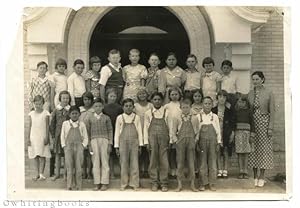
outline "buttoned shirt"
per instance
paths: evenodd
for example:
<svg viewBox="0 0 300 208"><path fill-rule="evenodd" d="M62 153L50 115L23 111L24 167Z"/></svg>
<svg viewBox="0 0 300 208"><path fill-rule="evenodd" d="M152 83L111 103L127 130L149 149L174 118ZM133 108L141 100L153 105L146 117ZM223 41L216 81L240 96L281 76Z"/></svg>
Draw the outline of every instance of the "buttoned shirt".
<svg viewBox="0 0 300 208"><path fill-rule="evenodd" d="M160 74L159 81L158 91L164 93L165 93L167 88L170 87L181 87L182 84L185 83L186 79L186 75L185 71L181 68L177 66L172 70L170 70L170 69L166 67L167 68L162 69Z"/></svg>
<svg viewBox="0 0 300 208"><path fill-rule="evenodd" d="M153 117L152 114L153 114L155 118L159 118L157 119L163 118L164 112L165 111L165 115L165 121L168 127L170 127L171 123L171 118L169 116L169 112L167 109L166 112L165 109L166 108L162 106L162 107L158 109L154 108L149 110L145 112L144 121L144 145L149 144L149 132L148 132L150 125L151 122ZM171 139L171 133L169 130L169 135Z"/></svg>
<svg viewBox="0 0 300 208"><path fill-rule="evenodd" d="M72 128L70 127L77 128L79 125L79 130L81 135L83 147L84 146L85 148L88 144L88 136L86 126L83 122L78 121L74 122L70 119L71 120L64 121L62 126L61 135L61 146L64 147L66 146L66 141L69 131Z"/></svg>
<svg viewBox="0 0 300 208"><path fill-rule="evenodd" d="M138 135L139 145L142 146L143 146L143 137L142 128L140 120L140 117L134 113L132 113L129 115L125 113L123 113L117 117L115 130L114 145L115 148L119 148L120 138L121 133L123 129L124 123L124 119L125 121L125 123L131 123L133 122L136 128ZM133 120L134 118L134 122Z"/></svg>
<svg viewBox="0 0 300 208"><path fill-rule="evenodd" d="M226 91L228 93L235 94L237 91L237 76L231 72L227 75L222 75L221 85L221 89Z"/></svg>
<svg viewBox="0 0 300 208"><path fill-rule="evenodd" d="M220 128L219 119L217 115L211 112L207 114L202 110L197 116L199 120L200 126L199 124L199 129L201 132L201 128L203 125L207 125L212 124L216 132L217 138L217 143L222 143L221 138L221 132Z"/></svg>
<svg viewBox="0 0 300 208"><path fill-rule="evenodd" d="M186 121L191 120L192 125L194 130L195 135L197 135L198 135L199 131L199 120L197 116L196 115L192 115L191 113L187 115L185 115L181 113L172 119L171 124L170 130L171 132L171 143L176 143L178 139L177 136L177 135L180 130L182 126L183 121ZM195 139L199 137L195 136L197 137Z"/></svg>
<svg viewBox="0 0 300 208"><path fill-rule="evenodd" d="M103 85L104 86L105 86L108 80L112 74L111 69L106 65L104 66L103 66L100 73L100 77L99 84ZM118 72L120 71L121 65L120 63L118 66L119 67L116 67L112 64L110 63L108 64Z"/></svg>
<svg viewBox="0 0 300 208"><path fill-rule="evenodd" d="M76 74L78 73L73 72L69 77L67 80L68 88L68 90L71 96L71 104L74 105L75 105L75 97L80 97L86 92L85 81L83 77L83 76Z"/></svg>

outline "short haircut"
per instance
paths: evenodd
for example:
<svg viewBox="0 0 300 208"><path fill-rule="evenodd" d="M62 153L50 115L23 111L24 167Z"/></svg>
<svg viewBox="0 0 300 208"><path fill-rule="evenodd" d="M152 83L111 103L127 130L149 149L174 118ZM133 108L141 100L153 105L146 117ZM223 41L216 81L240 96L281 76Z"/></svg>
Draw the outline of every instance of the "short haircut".
<svg viewBox="0 0 300 208"><path fill-rule="evenodd" d="M83 92L82 99L86 97L87 98L92 101L94 100L94 97L92 93L88 91L84 93Z"/></svg>
<svg viewBox="0 0 300 208"><path fill-rule="evenodd" d="M71 96L69 92L65 90L63 92L62 90L59 94L59 100L61 103L62 95L66 94L67 96L68 94L69 99L69 103L68 104L72 103L71 102Z"/></svg>
<svg viewBox="0 0 300 208"><path fill-rule="evenodd" d="M147 92L146 88L140 88L137 93L137 98L139 102L140 100L138 95L143 92L146 93L146 98L150 97L149 96L148 92Z"/></svg>
<svg viewBox="0 0 300 208"><path fill-rule="evenodd" d="M179 95L179 101L181 99L182 95L181 89L177 87L173 87L169 89L168 93L169 99L172 91L177 91Z"/></svg>
<svg viewBox="0 0 300 208"><path fill-rule="evenodd" d="M164 97L163 94L160 92L155 92L151 95L150 99L152 100L155 96L159 96L163 101Z"/></svg>
<svg viewBox="0 0 300 208"><path fill-rule="evenodd" d="M180 107L183 105L187 105L191 106L192 102L189 98L187 98L183 99L180 103Z"/></svg>
<svg viewBox="0 0 300 208"><path fill-rule="evenodd" d="M215 64L214 60L210 57L207 57L203 59L202 64L203 69L204 67L204 65L207 64L213 64L214 67L215 65Z"/></svg>
<svg viewBox="0 0 300 208"><path fill-rule="evenodd" d="M209 99L213 104L213 100L210 96L206 96L202 99L203 103L205 99Z"/></svg>
<svg viewBox="0 0 300 208"><path fill-rule="evenodd" d="M120 51L116 49L113 49L109 51L108 55L113 54L119 54L120 56Z"/></svg>
<svg viewBox="0 0 300 208"><path fill-rule="evenodd" d="M203 96L204 98L203 93L201 89L195 89L191 91L192 93L192 98L194 103L194 97L193 99L194 95L194 94L199 93L201 96L203 101Z"/></svg>
<svg viewBox="0 0 300 208"><path fill-rule="evenodd" d="M70 113L74 111L78 111L76 112L80 113L80 108L78 106L74 105L70 107L69 112Z"/></svg>
<svg viewBox="0 0 300 208"><path fill-rule="evenodd" d="M90 68L92 68L92 65L95 63L100 63L101 65L101 60L98 56L94 56L90 58L89 63Z"/></svg>
<svg viewBox="0 0 300 208"><path fill-rule="evenodd" d="M149 57L149 60L152 56L156 56L159 60L160 59L158 54L154 52L155 53L151 53Z"/></svg>
<svg viewBox="0 0 300 208"><path fill-rule="evenodd" d="M36 95L33 100L34 103L40 101L44 104L45 102L44 98L42 98L44 97L40 95Z"/></svg>
<svg viewBox="0 0 300 208"><path fill-rule="evenodd" d="M224 90L220 90L217 94L217 98L218 100L218 96L222 96L226 97L226 100L228 95L227 91Z"/></svg>
<svg viewBox="0 0 300 208"><path fill-rule="evenodd" d="M129 53L129 54L133 53L137 53L140 54L140 51L138 49L134 48L130 50Z"/></svg>
<svg viewBox="0 0 300 208"><path fill-rule="evenodd" d="M46 65L46 68L48 68L48 64L46 62L42 61L37 63L37 68L42 65Z"/></svg>
<svg viewBox="0 0 300 208"><path fill-rule="evenodd" d="M238 93L237 94L237 101L240 100L247 102L246 103L247 109L250 109L250 105L248 97L246 94ZM235 107L236 110L239 110L238 102L236 102Z"/></svg>
<svg viewBox="0 0 300 208"><path fill-rule="evenodd" d="M256 71L252 73L251 77L253 77L255 75L259 76L263 81L264 84L265 80L265 77L262 71Z"/></svg>
<svg viewBox="0 0 300 208"><path fill-rule="evenodd" d="M56 61L55 65L55 69L57 69L58 66L65 66L65 69L67 69L67 63L64 59L60 58Z"/></svg>
<svg viewBox="0 0 300 208"><path fill-rule="evenodd" d="M170 56L174 56L177 60L177 57L175 53L173 52L169 52L167 55L166 59L170 58L168 57Z"/></svg>
<svg viewBox="0 0 300 208"><path fill-rule="evenodd" d="M190 53L187 57L187 59L190 58L194 58L196 61L197 63L198 60L196 56L197 55L191 54Z"/></svg>
<svg viewBox="0 0 300 208"><path fill-rule="evenodd" d="M108 90L107 88L105 95L106 93L106 96L107 98L109 94L114 93L116 95L117 95L117 91L113 88L109 88Z"/></svg>
<svg viewBox="0 0 300 208"><path fill-rule="evenodd" d="M123 106L127 103L132 103L132 105L134 105L134 101L130 98L127 98L122 101L122 106Z"/></svg>
<svg viewBox="0 0 300 208"><path fill-rule="evenodd" d="M104 102L101 98L97 97L94 101L94 105L96 103L100 103L104 105Z"/></svg>
<svg viewBox="0 0 300 208"><path fill-rule="evenodd" d="M224 60L221 65L222 68L225 64L226 65L232 67L232 62L229 60Z"/></svg>
<svg viewBox="0 0 300 208"><path fill-rule="evenodd" d="M80 59L76 59L74 62L73 66L77 66L75 65L79 64L84 66L84 61Z"/></svg>

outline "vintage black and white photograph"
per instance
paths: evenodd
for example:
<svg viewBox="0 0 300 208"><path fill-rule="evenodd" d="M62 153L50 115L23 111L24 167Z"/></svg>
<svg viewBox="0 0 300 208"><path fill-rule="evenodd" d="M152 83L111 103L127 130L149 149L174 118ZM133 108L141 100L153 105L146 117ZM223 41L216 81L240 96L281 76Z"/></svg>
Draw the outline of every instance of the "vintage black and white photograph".
<svg viewBox="0 0 300 208"><path fill-rule="evenodd" d="M292 139L286 135L286 104L290 98L286 88L289 70L285 65L284 25L286 20L285 13L289 8L273 6L200 6L84 6L77 10L65 7L25 7L23 13L22 43L24 90L24 128L23 151L16 160L23 162L24 192L47 193L55 198L62 195L89 196L100 201L113 200L181 200L188 199L199 200L224 198L241 200L249 198L262 199L287 199L289 178L287 162L290 156L286 151L286 145Z"/></svg>

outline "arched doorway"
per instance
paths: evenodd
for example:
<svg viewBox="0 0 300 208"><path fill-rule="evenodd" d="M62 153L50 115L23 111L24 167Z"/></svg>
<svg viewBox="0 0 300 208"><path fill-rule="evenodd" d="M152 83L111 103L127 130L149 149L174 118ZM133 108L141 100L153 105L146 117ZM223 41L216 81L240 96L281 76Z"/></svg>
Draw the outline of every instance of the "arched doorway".
<svg viewBox="0 0 300 208"><path fill-rule="evenodd" d="M167 53L171 51L177 53L178 65L185 68L185 58L190 52L190 43L188 35L179 19L171 12L167 9L163 7L115 7L102 17L96 26L91 36L89 51L90 56L96 55L100 57L106 65L108 51L113 48L120 49L122 58L121 62L123 66L129 63L128 53L131 48L138 48L141 52L141 56L140 63L148 66L147 60L150 54L154 52L158 53L162 61L160 68L165 65L164 63Z"/></svg>

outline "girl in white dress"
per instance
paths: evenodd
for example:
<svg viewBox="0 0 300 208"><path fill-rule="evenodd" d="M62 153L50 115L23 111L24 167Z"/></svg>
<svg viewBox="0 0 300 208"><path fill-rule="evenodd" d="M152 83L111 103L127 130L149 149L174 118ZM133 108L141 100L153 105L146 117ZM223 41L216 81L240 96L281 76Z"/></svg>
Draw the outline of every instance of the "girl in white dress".
<svg viewBox="0 0 300 208"><path fill-rule="evenodd" d="M49 144L49 121L50 113L46 110L43 109L44 102L44 98L40 95L36 95L33 100L35 110L29 113L29 129L27 137L28 153L29 159L34 159L34 165L36 172L36 176L32 180L45 180L46 178L44 175L44 173L46 158L50 158L51 156Z"/></svg>

